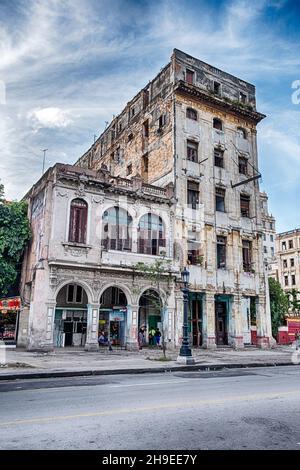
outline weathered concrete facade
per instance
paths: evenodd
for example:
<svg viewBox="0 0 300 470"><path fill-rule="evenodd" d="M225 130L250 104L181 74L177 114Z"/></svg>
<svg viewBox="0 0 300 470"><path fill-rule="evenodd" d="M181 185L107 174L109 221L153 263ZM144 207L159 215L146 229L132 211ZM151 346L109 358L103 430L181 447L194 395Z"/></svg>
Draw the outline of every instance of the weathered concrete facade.
<svg viewBox="0 0 300 470"><path fill-rule="evenodd" d="M286 292L294 289L300 292L300 228L289 231L280 233L276 237L277 279L280 283L282 287ZM298 298L300 301L300 294L298 294Z"/></svg>
<svg viewBox="0 0 300 470"><path fill-rule="evenodd" d="M117 286L126 295L125 344L128 348L135 348L137 344L137 336L139 301L143 293L148 289L153 288L149 280L132 269L139 262L150 263L152 256L137 253L138 223L145 214L151 213L161 217L168 238L165 248L165 259L172 260L173 240L172 215L171 209L173 192L172 186L165 189L143 184L140 178L129 180L113 178L105 171L84 171L72 166L57 164L35 185L27 195L30 211L29 215L33 231L33 238L27 251L23 267L22 286L23 309L21 316L22 327L19 336L19 345L26 346L30 349L52 350L54 345L55 310L78 310L86 315L85 349L98 349L98 331L100 302L102 294L110 287ZM130 238L132 242L131 250L123 253L103 246L103 216L110 207L117 207L127 212L132 220ZM79 199L86 202L88 208L85 243L69 242L70 208L72 201ZM170 343L174 342L174 283L162 282L160 295L164 296L167 289L169 289L168 313L165 317L167 338ZM83 293L82 300L73 302L66 298L66 293L62 290L69 285L81 286ZM170 276L176 276L178 269L174 265Z"/></svg>
<svg viewBox="0 0 300 470"><path fill-rule="evenodd" d="M144 255L138 253L137 233L140 229L139 220L146 213L159 213L167 235L165 249L172 266L172 284L167 306L168 311L164 318L169 345L179 345L182 332L182 296L178 282L179 271L184 265L189 264L190 278L190 329L191 341L194 346L213 347L226 344L239 348L251 342L251 328L256 326L258 347L268 347L271 342L271 325L266 292L266 280L263 257L263 230L258 179L259 175L256 136L256 125L264 116L256 111L254 86L215 68L175 49L170 63L141 91L111 123L95 143L78 161L75 167L68 167L63 173L61 165L50 171L47 184L45 178L38 184L45 187L42 218L37 217L31 222L42 235L34 239L35 247L24 264L23 286L26 293L26 277L37 253L46 250L43 269L35 267L29 314L29 347L53 347L54 310L59 290L69 283L80 283L87 295L87 348L96 347L96 328L103 289L112 284L122 289L127 298L127 347L135 345L140 313L139 299L143 291L150 288L140 277L138 294L132 283L132 265ZM132 249L104 251L101 245L100 212L116 206L123 207L111 195L114 187L114 197L120 196L120 184L129 202L127 211L132 218ZM84 247L68 243L70 202L81 194L88 205L88 238ZM151 264L159 255L158 251L145 257ZM76 174L73 180L56 174L70 174ZM36 196L37 188L30 195L33 207ZM47 291L47 305L41 303ZM114 181L111 186L105 186L104 182ZM148 192L153 196L151 207ZM45 324L49 330L45 337Z"/></svg>

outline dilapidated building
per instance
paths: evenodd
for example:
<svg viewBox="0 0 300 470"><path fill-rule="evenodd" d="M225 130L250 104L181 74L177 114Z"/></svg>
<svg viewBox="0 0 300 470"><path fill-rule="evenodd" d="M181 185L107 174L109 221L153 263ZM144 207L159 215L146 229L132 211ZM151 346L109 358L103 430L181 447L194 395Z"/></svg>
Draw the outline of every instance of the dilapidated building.
<svg viewBox="0 0 300 470"><path fill-rule="evenodd" d="M31 211L40 206L44 227L42 234L35 238L37 245L31 256L37 256L37 250L45 250L36 263L43 263L43 269L29 261L30 270L24 267L23 286L28 289L29 330L24 335L32 348L59 345L57 324L71 317L64 301L74 307L79 286L78 298L85 307L86 348L95 343L105 309L113 316L115 310L126 312L126 321L123 326L125 342L129 348L137 342L137 329L142 323L147 329L158 324L165 329L168 344L179 345L182 328L182 297L179 281L181 267L187 265L190 272L189 319L191 341L194 346L213 347L226 344L238 348L255 341L259 347L269 347L271 340L271 325L266 292L266 280L263 257L263 232L260 200L256 126L265 116L256 110L255 86L175 49L170 61L152 81L135 96L73 167L55 166L39 184L39 188L45 186L44 193L34 187L29 195ZM163 319L144 314L143 294L152 287L141 281L137 290L132 284L132 267L141 254L149 264L164 253L173 267L169 272L167 304ZM107 237L98 227L97 219L106 221L107 230L115 236ZM126 207L119 198L119 186L126 195ZM105 300L104 289L111 289L109 300ZM82 237L83 226L88 234L89 238ZM69 327L74 334L74 321ZM43 301L47 287L47 302ZM255 339L250 332L256 329Z"/></svg>

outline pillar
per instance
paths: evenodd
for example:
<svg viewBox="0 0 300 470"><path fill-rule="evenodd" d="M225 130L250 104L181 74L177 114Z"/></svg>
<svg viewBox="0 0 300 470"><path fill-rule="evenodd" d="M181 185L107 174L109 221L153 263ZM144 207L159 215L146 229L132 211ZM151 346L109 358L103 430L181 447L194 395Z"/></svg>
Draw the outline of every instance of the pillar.
<svg viewBox="0 0 300 470"><path fill-rule="evenodd" d="M215 313L215 298L214 293L207 292L204 296L203 303L203 344L202 344L204 348L212 349L216 348L216 344Z"/></svg>
<svg viewBox="0 0 300 470"><path fill-rule="evenodd" d="M137 341L138 335L138 316L139 306L137 305L133 305L129 306L128 304L127 309L127 325L126 332L127 330L126 339L126 349L131 350L138 350L138 339Z"/></svg>
<svg viewBox="0 0 300 470"><path fill-rule="evenodd" d="M28 337L27 350L31 351L35 351L48 352L54 350L53 337L55 311L56 303L47 303L43 304L39 302L32 302L30 306L29 315L29 333Z"/></svg>
<svg viewBox="0 0 300 470"><path fill-rule="evenodd" d="M99 310L100 306L99 304L87 304L87 334L85 346L85 351L96 351L99 349L98 338Z"/></svg>
<svg viewBox="0 0 300 470"><path fill-rule="evenodd" d="M257 347L262 349L266 349L270 347L270 333L268 330L267 318L266 303L266 295L259 295L257 299L256 306L256 312L257 334Z"/></svg>
<svg viewBox="0 0 300 470"><path fill-rule="evenodd" d="M232 347L236 349L240 349L244 348L243 327L243 322L241 298L237 295L233 295L230 303L229 301L229 343Z"/></svg>

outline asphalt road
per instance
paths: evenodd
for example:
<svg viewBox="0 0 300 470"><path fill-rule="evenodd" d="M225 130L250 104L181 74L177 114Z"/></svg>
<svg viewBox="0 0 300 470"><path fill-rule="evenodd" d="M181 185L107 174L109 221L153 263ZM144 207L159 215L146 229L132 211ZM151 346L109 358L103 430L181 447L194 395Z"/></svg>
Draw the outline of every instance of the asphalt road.
<svg viewBox="0 0 300 470"><path fill-rule="evenodd" d="M1 415L0 438L0 449L125 449L186 449L300 449L300 366L232 370L215 372L193 372L135 375L105 376L13 381L0 383L0 407Z"/></svg>

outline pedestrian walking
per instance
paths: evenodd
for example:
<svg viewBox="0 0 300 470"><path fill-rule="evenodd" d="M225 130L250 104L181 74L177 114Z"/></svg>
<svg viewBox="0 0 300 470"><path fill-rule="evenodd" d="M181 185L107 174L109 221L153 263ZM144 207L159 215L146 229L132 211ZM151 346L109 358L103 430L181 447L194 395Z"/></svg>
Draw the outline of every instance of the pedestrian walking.
<svg viewBox="0 0 300 470"><path fill-rule="evenodd" d="M141 350L144 344L144 329L142 328L140 328L138 335L138 341L139 349Z"/></svg>
<svg viewBox="0 0 300 470"><path fill-rule="evenodd" d="M154 337L155 336L156 345L159 346L160 344L161 333L159 329L160 328L156 328L155 333Z"/></svg>

